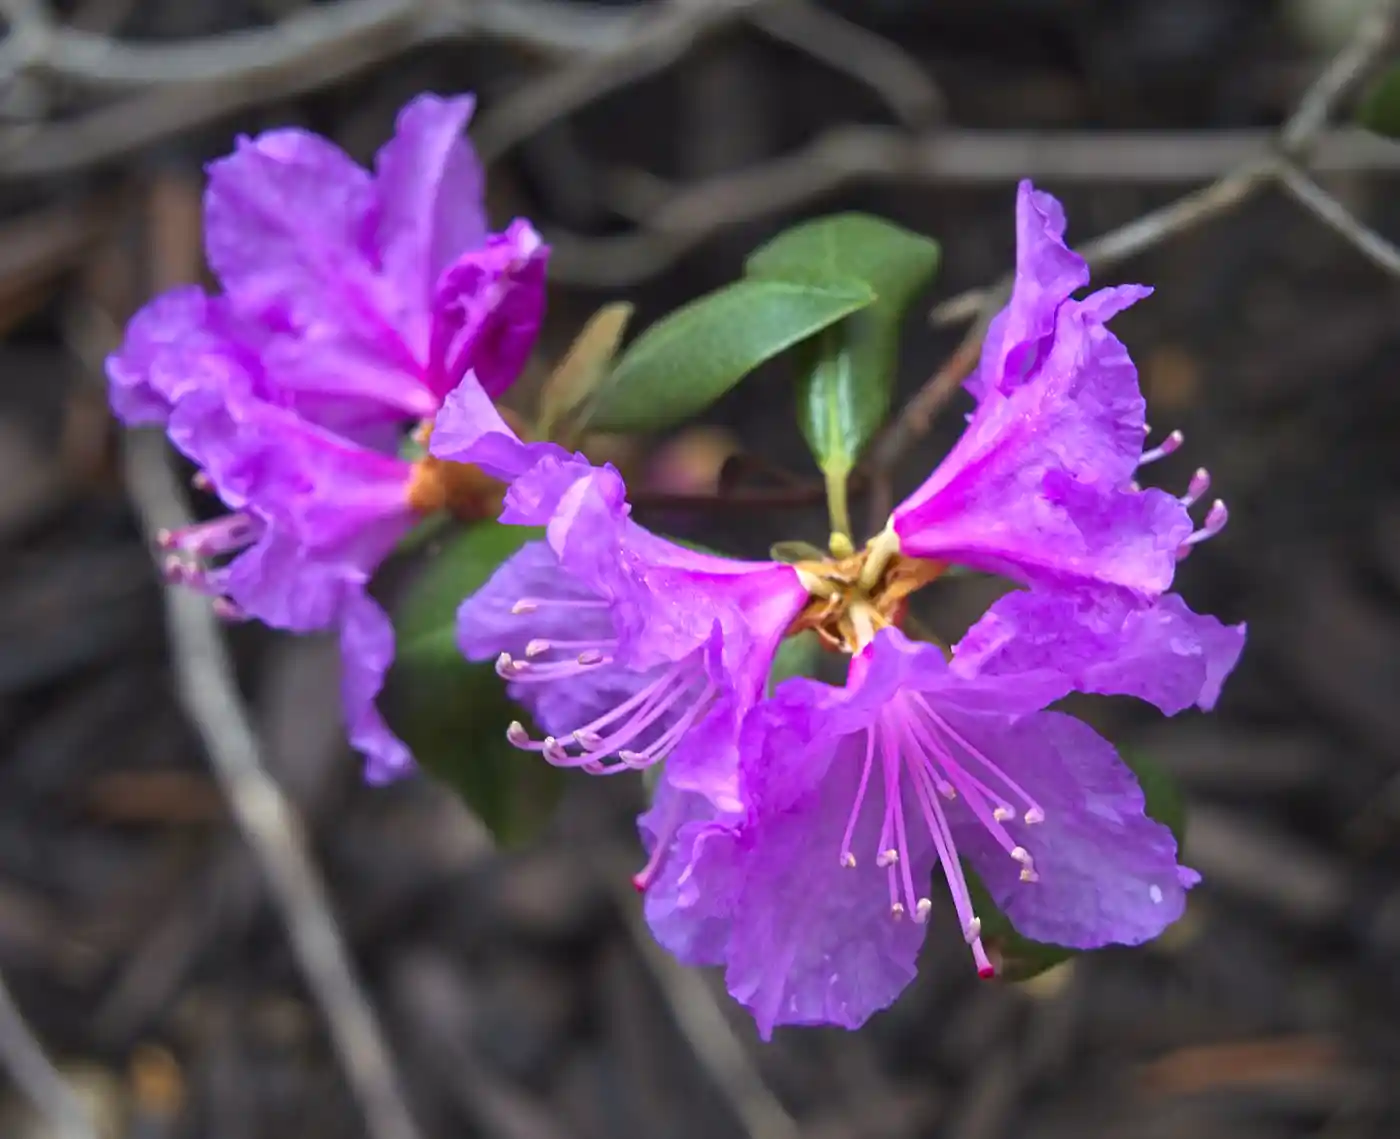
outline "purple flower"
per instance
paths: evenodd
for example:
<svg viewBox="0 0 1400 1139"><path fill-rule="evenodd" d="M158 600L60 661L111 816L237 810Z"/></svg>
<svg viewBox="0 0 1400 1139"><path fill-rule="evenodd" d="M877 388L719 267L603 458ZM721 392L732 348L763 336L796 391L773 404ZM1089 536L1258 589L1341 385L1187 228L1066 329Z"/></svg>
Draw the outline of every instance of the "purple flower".
<svg viewBox="0 0 1400 1139"><path fill-rule="evenodd" d="M980 973L992 975L962 863L974 868L996 903L1026 936L1078 948L1147 941L1179 916L1196 874L1180 865L1171 831L1146 816L1139 783L1107 742L1075 718L1040 710L1065 691L1064 677L1053 670L967 678L950 670L939 650L887 628L855 658L846 689L802 679L788 681L748 716L742 731L739 808L720 811L665 786L641 824L660 869L647 895L647 917L658 939L687 963L724 965L730 993L751 1010L765 1039L776 1025L829 1023L854 1028L894 1000L911 978L933 902L926 891L935 869L943 880Z"/></svg>
<svg viewBox="0 0 1400 1139"><path fill-rule="evenodd" d="M241 141L234 154L211 165L204 207L208 259L224 289L214 297L191 285L158 296L131 320L124 345L107 362L113 409L128 424L161 424L231 513L163 537L169 576L215 596L224 616L254 618L293 632L338 628L344 665L342 691L351 742L367 757L367 777L381 781L407 770L412 758L383 722L374 703L394 653L392 624L367 591L376 567L419 518L442 508L476 512L490 493L483 475L506 479L552 449L523 445L504 424L489 398L508 387L525 363L543 314L545 248L527 222L516 221L502 234L487 233L479 165L462 133L473 107L472 99L422 96L406 106L371 175L325 139L301 130L279 130ZM429 424L451 398L451 427L460 436L475 423L483 461L479 472L432 456L413 464L397 456L402 429L415 418Z"/></svg>
<svg viewBox="0 0 1400 1139"><path fill-rule="evenodd" d="M1207 476L1181 499L1158 489L1140 489L1133 480L1138 467L1178 448L1182 437L1175 432L1162 447L1144 453L1144 407L1135 369L1122 343L1105 327L1106 320L1151 291L1141 286L1116 286L1075 301L1071 294L1089 281L1086 263L1064 245L1065 214L1056 200L1022 182L1017 203L1018 252L1015 285L1009 304L990 324L980 363L967 385L979 402L959 442L929 478L894 511L882 545L905 556L959 563L1045 589L1111 594L1148 604L1170 587L1176 561L1190 546L1224 527L1224 506L1217 504L1203 529L1196 532L1187 510L1209 485Z"/></svg>
<svg viewBox="0 0 1400 1139"><path fill-rule="evenodd" d="M512 725L510 739L520 747L540 752L552 763L602 773L642 768L666 759L666 782L725 808L737 807L735 742L743 714L761 698L777 644L809 596L796 569L776 563L749 563L693 551L658 537L630 520L622 479L612 467L594 468L577 458L551 454L515 480L507 495L503 521L545 527L545 540L531 543L507 561L459 611L459 645L469 659L495 659L513 697L526 706L547 736L531 741L522 725Z"/></svg>
<svg viewBox="0 0 1400 1139"><path fill-rule="evenodd" d="M516 221L502 234L489 234L483 209L481 168L462 133L473 111L473 98L422 95L399 114L395 136L380 151L372 174L322 137L293 128L241 139L234 153L211 164L205 199L206 250L224 293L211 299L192 286L157 297L133 319L125 345L108 362L114 410L128 423L162 423L185 390L217 382L200 363L204 341L232 338L260 360L261 395L344 433L383 442L382 426L432 416L470 370L492 396L509 386L525 363L543 315L546 248L527 222Z"/></svg>

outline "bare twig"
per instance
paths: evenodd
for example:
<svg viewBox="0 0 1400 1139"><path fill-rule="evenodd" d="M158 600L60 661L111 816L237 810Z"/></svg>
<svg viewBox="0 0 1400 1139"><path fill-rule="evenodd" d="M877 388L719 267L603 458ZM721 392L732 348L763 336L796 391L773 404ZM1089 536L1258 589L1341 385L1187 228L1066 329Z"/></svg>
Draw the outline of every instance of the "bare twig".
<svg viewBox="0 0 1400 1139"><path fill-rule="evenodd" d="M331 1037L374 1139L417 1139L418 1133L400 1093L390 1056L375 1015L355 977L349 957L332 917L324 885L308 853L299 817L265 769L233 676L232 665L208 601L193 591L173 587L166 592L166 609L178 689L183 705L201 737L236 820L266 876L306 979L327 1019ZM153 543L159 531L189 524L190 516L166 457L164 440L158 432L134 431L127 436L124 461L127 483L147 536Z"/></svg>
<svg viewBox="0 0 1400 1139"><path fill-rule="evenodd" d="M630 285L662 272L684 253L725 228L818 199L851 183L931 183L941 185L1001 183L1023 177L1065 183L1099 182L1169 184L1225 175L1230 194L1237 192L1241 170L1261 181L1273 160L1275 133L1263 130L1208 132L1022 132L949 129L915 139L893 128L847 126L828 131L806 147L749 169L704 180L679 190L654 207L637 231L616 238L584 239L553 233L551 272L559 281L604 286ZM1317 138L1312 168L1327 171L1400 170L1400 147L1359 131L1328 131ZM1192 194L1181 206L1189 214L1198 195L1213 201L1216 189Z"/></svg>
<svg viewBox="0 0 1400 1139"><path fill-rule="evenodd" d="M702 3L691 3L686 0L673 0L656 6L630 36L595 57L564 67L526 86L482 117L473 138L484 161L491 162L536 131L612 91L664 69L683 55L701 38L736 20L748 10L773 0L706 0Z"/></svg>
<svg viewBox="0 0 1400 1139"><path fill-rule="evenodd" d="M27 1096L56 1139L97 1139L97 1133L81 1103L63 1078L47 1058L41 1045L31 1032L2 977L0 977L0 1061L17 1087Z"/></svg>
<svg viewBox="0 0 1400 1139"><path fill-rule="evenodd" d="M1351 42L1339 52L1307 90L1264 154L1243 161L1210 185L1092 241L1078 251L1092 265L1101 268L1126 259L1229 210L1272 180L1279 179L1295 196L1390 272L1400 272L1400 251L1364 227L1295 167L1292 159L1307 157L1316 169L1322 157L1326 123L1334 108L1369 72L1393 38L1400 15L1400 0L1384 0L1359 26ZM872 510L877 526L892 504L891 473L901 454L928 430L937 411L952 398L963 378L975 367L987 324L1010 291L1009 278L996 286L966 292L935 307L930 318L937 325L975 318L975 322L948 361L936 371L890 425L871 454Z"/></svg>
<svg viewBox="0 0 1400 1139"><path fill-rule="evenodd" d="M894 43L806 0L790 1L758 9L750 18L750 22L773 38L785 42L832 68L847 74L876 93L907 129L924 130L947 115L947 99L923 67Z"/></svg>
<svg viewBox="0 0 1400 1139"><path fill-rule="evenodd" d="M554 57L608 53L629 40L643 23L638 14L548 0L446 0L437 4L416 0L348 0L305 7L270 27L235 31L187 41L146 45L125 42L73 28L57 27L38 0L8 0L12 33L0 47L0 80L19 70L31 70L92 91L131 91L163 86L274 82L279 77L344 55L348 70L365 64L348 63L371 52L370 62L387 59L407 48L457 39L488 38L513 42Z"/></svg>
<svg viewBox="0 0 1400 1139"><path fill-rule="evenodd" d="M1281 184L1292 197L1337 233L1351 243L1378 267L1395 276L1400 276L1400 249L1360 221L1337 199L1296 167L1289 165L1283 168L1280 175Z"/></svg>

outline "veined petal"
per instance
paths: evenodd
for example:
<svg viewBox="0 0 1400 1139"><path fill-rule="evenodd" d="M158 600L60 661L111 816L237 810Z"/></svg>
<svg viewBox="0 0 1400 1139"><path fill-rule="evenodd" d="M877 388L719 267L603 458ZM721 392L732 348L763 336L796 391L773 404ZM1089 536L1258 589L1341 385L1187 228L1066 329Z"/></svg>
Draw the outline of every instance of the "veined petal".
<svg viewBox="0 0 1400 1139"><path fill-rule="evenodd" d="M406 104L397 115L395 135L377 154L375 187L378 198L377 242L384 271L398 296L397 313L415 325L410 343L427 343L427 319L439 277L448 266L466 252L480 247L486 242L487 224L484 208L484 178L480 164L464 132L476 105L472 95L447 98L425 93Z"/></svg>
<svg viewBox="0 0 1400 1139"><path fill-rule="evenodd" d="M1081 721L1046 711L990 733L968 725L968 738L988 752L1042 807L1045 819L1036 825L1015 827L1014 836L1032 859L1037 881L1021 881L1021 865L1005 856L986 831L965 811L953 821L958 847L973 864L993 898L1020 933L1033 939L1076 948L1093 948L1109 944L1137 944L1157 936L1183 913L1186 889L1198 880L1196 873L1178 865L1176 841L1168 828L1145 815L1142 787L1111 746Z"/></svg>
<svg viewBox="0 0 1400 1139"><path fill-rule="evenodd" d="M360 588L348 592L341 615L340 640L342 663L341 693L350 742L366 759L365 778L372 783L385 783L406 774L414 765L407 746L391 732L377 708L376 702L395 651L394 630L387 613Z"/></svg>
<svg viewBox="0 0 1400 1139"><path fill-rule="evenodd" d="M1109 695L1131 695L1153 703L1170 716L1194 704L1206 711L1213 707L1244 646L1245 625L1226 626L1212 616L1194 614L1179 596L1170 593L1149 608L1132 607L1105 600L1095 602L1059 595L1014 592L998 600L957 645L952 668L963 675L1011 675L1039 671L1059 671L1074 690Z"/></svg>
<svg viewBox="0 0 1400 1139"><path fill-rule="evenodd" d="M476 465L488 476L513 483L543 459L567 460L569 454L553 443L524 443L506 423L490 398L472 373L468 372L462 380L446 397L434 421L429 447L430 453L437 459Z"/></svg>

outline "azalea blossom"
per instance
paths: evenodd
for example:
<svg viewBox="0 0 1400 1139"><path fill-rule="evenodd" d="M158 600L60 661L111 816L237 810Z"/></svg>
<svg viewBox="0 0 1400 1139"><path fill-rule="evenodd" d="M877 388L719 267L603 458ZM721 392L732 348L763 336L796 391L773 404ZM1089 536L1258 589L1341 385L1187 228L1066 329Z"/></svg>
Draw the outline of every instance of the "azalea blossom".
<svg viewBox="0 0 1400 1139"><path fill-rule="evenodd" d="M1226 522L1224 505L1213 506L1198 529L1188 513L1210 485L1202 470L1181 497L1137 485L1138 470L1182 445L1179 434L1144 452L1143 403L1131 359L1103 322L1148 291L1129 285L1073 299L1088 271L1063 242L1064 216L1057 202L1023 183L1018 200L1018 268L1013 298L991 325L979 368L967 385L979 403L954 449L865 549L841 560L803 562L797 567L812 596L789 629L810 629L852 660L845 688L792 679L747 714L738 743L736 801L721 804L663 781L641 827L652 857L646 915L658 938L685 962L725 965L731 993L752 1010L765 1036L778 1024L833 1023L854 1027L893 1000L912 977L924 922L935 907L927 884L938 869L979 973L993 973L963 866L972 865L1001 911L1027 937L1078 948L1147 941L1179 916L1196 873L1180 865L1170 830L1146 816L1138 782L1110 745L1079 721L1044 709L1071 691L1135 695L1171 714L1191 705L1211 708L1243 647L1244 630L1192 612L1169 588L1177 561ZM998 574L1029 587L1003 596L949 653L900 633L910 594L936 581L952 562Z"/></svg>
<svg viewBox="0 0 1400 1139"><path fill-rule="evenodd" d="M1042 709L1066 690L1065 678L1051 670L969 678L950 670L940 650L888 628L855 655L845 689L805 679L788 680L747 718L740 743L740 811L711 811L668 791L642 820L643 835L667 848L647 899L647 918L659 940L689 964L723 964L730 993L751 1010L765 1039L776 1025L829 1023L854 1028L894 1000L915 975L915 962L933 906L930 879L941 880L979 973L994 974L963 867L969 864L1019 931L1032 938L1078 948L1146 941L1179 917L1196 873L1178 864L1176 842L1167 828L1145 815L1141 787L1110 745L1080 720Z"/></svg>
<svg viewBox="0 0 1400 1139"><path fill-rule="evenodd" d="M482 517L500 497L483 476L509 477L516 469L489 460L478 470L430 457L414 461L398 457L404 433L416 421L425 434L450 394L483 416L488 426L503 425L489 398L511 384L525 362L542 317L545 248L529 224L519 220L498 235L486 230L480 167L463 135L473 99L421 96L405 106L371 173L326 140L303 130L278 130L240 141L235 153L211 164L205 198L206 250L222 292L185 286L157 297L132 318L123 345L107 361L112 407L127 424L164 424L174 445L199 468L197 483L220 497L229 514L164 536L170 578L214 595L221 613L297 632L339 628L344 669L342 684L350 741L366 756L368 777L380 781L408 769L412 759L373 705L393 655L393 627L367 589L376 567L420 518L443 509Z"/></svg>
<svg viewBox="0 0 1400 1139"><path fill-rule="evenodd" d="M518 722L510 729L510 741L558 766L577 767L594 774L644 768L666 759L666 781L704 796L721 809L737 807L734 745L743 716L762 696L777 645L809 595L798 571L784 564L740 561L691 550L656 536L631 520L622 479L612 467L594 468L580 457L542 456L510 486L502 520L545 528L545 539L524 545L459 609L458 643L469 660L494 659L512 697L523 704L546 735L535 741ZM477 442L477 455L490 448Z"/></svg>

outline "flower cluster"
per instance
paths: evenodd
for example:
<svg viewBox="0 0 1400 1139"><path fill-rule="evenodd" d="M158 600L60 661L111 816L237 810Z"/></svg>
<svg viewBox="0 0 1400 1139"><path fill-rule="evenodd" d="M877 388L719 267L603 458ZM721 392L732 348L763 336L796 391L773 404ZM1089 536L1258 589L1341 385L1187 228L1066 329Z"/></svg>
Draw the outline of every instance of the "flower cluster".
<svg viewBox="0 0 1400 1139"><path fill-rule="evenodd" d="M147 305L108 364L113 407L126 422L161 424L230 513L166 537L170 577L215 595L224 612L295 631L340 629L348 731L376 780L405 771L411 759L374 708L394 648L391 623L367 591L373 571L419 517L444 508L543 529L460 606L457 641L468 659L491 660L539 732L512 723L509 741L555 765L602 774L657 768L653 803L639 824L650 857L636 878L654 935L683 962L724 966L731 994L751 1010L765 1038L780 1024L860 1025L909 983L941 878L978 972L994 974L967 874L970 868L1019 932L1078 949L1151 939L1179 916L1198 875L1181 864L1172 832L1146 814L1142 789L1107 740L1050 706L1071 692L1135 695L1169 713L1213 706L1244 645L1244 630L1192 612L1171 589L1176 563L1227 522L1219 501L1193 521L1210 481L1200 470L1181 496L1139 485L1138 470L1183 445L1176 431L1150 450L1135 366L1106 322L1150 291L1126 285L1077 297L1088 268L1065 244L1062 207L1026 182L1017 195L1017 282L965 387L977 404L957 445L864 548L843 558L745 563L678 545L633 522L622 476L551 444L523 442L492 404L522 368L542 318L545 247L525 221L490 234L481 208L481 172L462 135L472 101L423 97L408 105L370 174L321 138L296 130L262 134L211 167L206 206L208 257L223 292L179 288ZM902 632L909 597L955 565L998 575L1015 585L949 650ZM810 630L848 663L844 686L793 678L768 691L772 665L784 637ZM398 449L413 423L428 454L411 462Z"/></svg>
<svg viewBox="0 0 1400 1139"><path fill-rule="evenodd" d="M637 880L655 936L685 963L724 965L731 994L751 1009L765 1037L779 1024L860 1025L908 984L934 902L928 887L937 870L979 972L993 974L964 867L973 867L995 902L1025 936L1078 948L1147 941L1178 917L1197 874L1180 864L1172 832L1146 814L1141 787L1109 743L1080 721L1047 708L1072 691L1137 695L1169 713L1213 705L1243 646L1244 630L1192 612L1170 589L1177 560L1225 525L1226 509L1216 502L1198 528L1190 514L1210 482L1202 470L1181 497L1137 484L1138 469L1182 445L1178 432L1150 451L1135 367L1105 322L1149 291L1132 285L1073 297L1088 280L1086 265L1063 242L1065 218L1057 201L1023 183L1019 191L1017 283L1007 308L994 320L968 390L978 403L958 444L865 549L843 560L782 564L737 562L679 548L631 522L620 477L569 459L541 465L514 482L505 520L546 527L546 540L527 546L460 608L459 641L467 657L498 660L497 669L546 735L537 741L513 724L511 741L555 763L601 774L667 762L640 828L652 855ZM949 653L899 629L909 595L955 564L1000 575L1022 586L997 602ZM782 637L809 628L850 659L845 687L792 678L765 696L765 680Z"/></svg>
<svg viewBox="0 0 1400 1139"><path fill-rule="evenodd" d="M392 624L366 590L375 568L421 516L448 506L480 515L491 509L491 484L475 470L431 460L411 462L398 455L408 425L429 426L450 395L499 425L489 399L509 386L524 365L543 316L546 249L529 224L518 220L500 234L487 231L481 169L462 133L474 109L472 99L422 96L405 106L371 173L320 136L292 128L241 139L234 153L211 164L204 204L207 259L223 290L214 296L193 285L156 297L132 319L122 347L107 361L112 406L123 422L164 426L176 447L198 467L197 484L216 493L230 513L163 537L169 577L214 595L222 613L297 632L338 628L343 656L342 692L350 740L366 757L369 778L387 779L411 766L408 751L381 719L374 702L394 652ZM508 453L478 465L486 473L508 478L523 459Z"/></svg>

